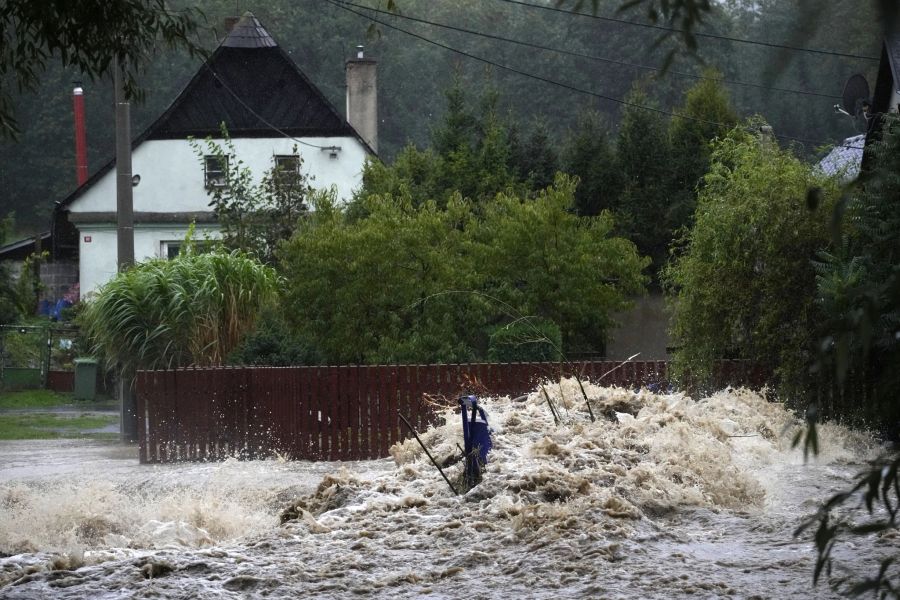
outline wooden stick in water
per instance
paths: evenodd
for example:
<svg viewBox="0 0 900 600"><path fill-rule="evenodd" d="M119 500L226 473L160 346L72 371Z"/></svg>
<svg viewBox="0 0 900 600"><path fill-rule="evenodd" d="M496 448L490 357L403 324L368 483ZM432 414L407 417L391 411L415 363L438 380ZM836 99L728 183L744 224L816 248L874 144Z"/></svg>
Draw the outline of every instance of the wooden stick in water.
<svg viewBox="0 0 900 600"><path fill-rule="evenodd" d="M442 470L419 437L417 433L406 417L401 414L397 415L409 429L432 463L437 469L456 496L458 492Z"/></svg>

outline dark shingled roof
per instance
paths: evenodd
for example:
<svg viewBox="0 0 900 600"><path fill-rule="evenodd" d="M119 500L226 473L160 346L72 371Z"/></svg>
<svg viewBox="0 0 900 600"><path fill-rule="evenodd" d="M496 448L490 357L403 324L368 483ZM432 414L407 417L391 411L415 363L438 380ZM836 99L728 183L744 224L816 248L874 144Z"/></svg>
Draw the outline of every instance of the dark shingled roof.
<svg viewBox="0 0 900 600"><path fill-rule="evenodd" d="M251 13L246 13L243 18L238 21L221 45L236 48L247 48L276 47L277 43L261 25L258 20L253 17Z"/></svg>
<svg viewBox="0 0 900 600"><path fill-rule="evenodd" d="M324 96L299 69L252 14L246 12L213 54L165 113L151 126L145 139L182 139L188 136L197 137L218 136L223 121L232 137L270 137L278 134L276 129L292 136L359 136Z"/></svg>
<svg viewBox="0 0 900 600"><path fill-rule="evenodd" d="M36 236L26 238L0 246L0 260L18 261L23 260L36 251ZM47 250L47 243L51 240L51 236L50 232L44 232L39 234L42 244L43 249Z"/></svg>

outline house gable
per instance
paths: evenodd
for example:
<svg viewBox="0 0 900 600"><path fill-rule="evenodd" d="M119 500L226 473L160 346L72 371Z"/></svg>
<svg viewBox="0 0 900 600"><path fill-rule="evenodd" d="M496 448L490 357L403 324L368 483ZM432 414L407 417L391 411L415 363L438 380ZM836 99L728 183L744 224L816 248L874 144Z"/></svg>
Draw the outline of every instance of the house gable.
<svg viewBox="0 0 900 600"><path fill-rule="evenodd" d="M275 134L309 137L355 137L361 141L359 135L274 40L251 13L246 13L165 113L151 126L146 139L183 139L189 136L200 138L208 136L220 137L220 124L224 122L231 137L271 137Z"/></svg>

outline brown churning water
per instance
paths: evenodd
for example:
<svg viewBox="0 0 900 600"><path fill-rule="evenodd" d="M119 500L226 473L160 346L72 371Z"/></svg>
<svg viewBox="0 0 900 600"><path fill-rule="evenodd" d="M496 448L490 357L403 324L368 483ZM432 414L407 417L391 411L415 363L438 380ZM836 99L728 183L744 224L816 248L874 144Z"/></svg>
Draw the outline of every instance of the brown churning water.
<svg viewBox="0 0 900 600"><path fill-rule="evenodd" d="M29 598L43 594L64 597L224 597L435 597L658 597L833 597L827 585L811 591L812 548L809 541L792 538L793 529L827 495L849 483L858 465L878 449L867 436L834 426L822 428L822 454L808 465L789 442L799 423L784 407L748 390L725 390L698 401L681 394L659 394L585 385L598 421L591 423L576 381L565 380L544 385L563 420L557 426L540 390L517 402L508 398L482 398L494 431L494 444L482 483L464 495L455 497L413 440L394 446L391 460L350 463L302 463L279 460L154 467L127 465L93 472L86 466L76 476L21 469L0 482L0 552L11 555L0 560L0 597ZM459 417L449 410L445 424L420 434L438 461L455 454L462 438ZM900 539L885 538L837 556L847 570L866 569L876 558L900 551ZM460 477L461 463L449 468L450 479ZM292 520L279 522L286 509Z"/></svg>

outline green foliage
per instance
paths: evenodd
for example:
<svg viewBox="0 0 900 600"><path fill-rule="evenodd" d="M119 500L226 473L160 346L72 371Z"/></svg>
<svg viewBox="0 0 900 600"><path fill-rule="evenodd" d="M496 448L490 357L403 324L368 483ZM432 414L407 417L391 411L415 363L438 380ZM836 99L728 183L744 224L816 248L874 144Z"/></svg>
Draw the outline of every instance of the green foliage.
<svg viewBox="0 0 900 600"><path fill-rule="evenodd" d="M516 173L520 181L527 182L529 189L544 189L552 185L556 174L560 166L560 160L553 141L547 120L541 118L534 125L529 136L517 154L515 160L511 160L511 167Z"/></svg>
<svg viewBox="0 0 900 600"><path fill-rule="evenodd" d="M49 390L23 390L21 391L11 392L0 394L0 409L6 410L15 409L53 408L73 403L70 395L65 395Z"/></svg>
<svg viewBox="0 0 900 600"><path fill-rule="evenodd" d="M191 146L204 166L206 156L214 156L223 167L224 183L206 188L222 232L222 241L227 247L248 252L267 264L274 264L275 252L279 243L290 238L298 221L307 211L307 201L314 192L310 184L310 176L302 170L302 159L294 145L293 154L297 156L296 168L287 169L277 164L265 172L258 183L254 175L237 154L234 146L223 123L222 130L222 145L208 137L203 144L190 139Z"/></svg>
<svg viewBox="0 0 900 600"><path fill-rule="evenodd" d="M706 69L702 75L710 79L700 80L685 93L683 106L675 111L681 116L672 119L668 127L672 146L673 188L674 197L671 201L667 219L672 232L690 224L696 201L696 188L708 170L712 141L725 136L738 122L738 118L730 104L728 94L720 82L721 74L713 69Z"/></svg>
<svg viewBox="0 0 900 600"><path fill-rule="evenodd" d="M282 248L281 263L286 278L285 315L303 339L308 339L327 362L461 362L487 356L488 331L526 316L556 322L566 342L602 347L605 328L610 324L609 313L626 305L626 295L641 291L644 280L640 272L645 264L629 241L613 237L610 215L582 219L571 212L576 182L562 176L534 199L505 195L479 203L478 209L458 195L452 196L444 209L429 201L416 205L408 198L372 195L362 200L365 218L351 218L330 199L322 199L291 241Z"/></svg>
<svg viewBox="0 0 900 600"><path fill-rule="evenodd" d="M619 11L629 11L637 9L652 22L670 27L673 31L662 34L657 43L676 33L685 47L692 51L696 51L698 47L696 31L712 10L712 4L707 0L623 0L619 6ZM574 12L580 11L586 0L558 0L560 5L572 4ZM597 12L599 0L591 0L593 11ZM673 59L676 48L668 54L668 60Z"/></svg>
<svg viewBox="0 0 900 600"><path fill-rule="evenodd" d="M268 310L262 313L256 330L247 334L241 343L228 357L226 363L236 365L294 366L299 365L318 364L319 360L318 354L311 345L291 331L284 317L273 310Z"/></svg>
<svg viewBox="0 0 900 600"><path fill-rule="evenodd" d="M439 165L439 159L432 149L421 151L411 145L407 145L390 165L379 160L368 160L363 170L361 189L351 208L351 212L364 214L364 198L369 195L388 195L419 203L431 199L439 202L444 196L438 191L437 176Z"/></svg>
<svg viewBox="0 0 900 600"><path fill-rule="evenodd" d="M835 372L838 385L844 385L849 372L865 373L873 395L884 397L871 399L879 408L875 418L887 423L900 423L900 405L894 392L900 385L900 229L900 122L895 115L885 115L882 139L870 147L867 167L856 189L852 189L839 206L842 227L834 232L841 237L830 252L822 252L817 267L818 294L829 334L823 344L821 373Z"/></svg>
<svg viewBox="0 0 900 600"><path fill-rule="evenodd" d="M447 111L431 133L432 147L422 152L409 144L401 151L392 165L370 160L363 172L363 185L357 196L353 214L364 214L363 200L370 196L391 196L405 199L417 205L431 200L442 209L455 194L476 201L488 199L503 191L530 189L537 181L552 180L557 162L547 142L546 132L537 131L529 142L529 148L536 153L526 161L521 154L512 155L509 127L497 116L497 94L490 88L480 97L480 112L476 115L464 88L461 74L457 72L451 87L445 91Z"/></svg>
<svg viewBox="0 0 900 600"><path fill-rule="evenodd" d="M449 295L442 292L472 288L471 274L475 271L466 248L472 206L457 196L450 199L445 210L430 202L415 206L404 198L372 196L362 201L368 218L352 220L328 197L317 199L314 212L282 250L281 263L286 280L285 315L303 339L310 339L327 363L432 362L468 361L475 356L471 334L481 331L483 306L479 299L466 295Z"/></svg>
<svg viewBox="0 0 900 600"><path fill-rule="evenodd" d="M0 7L0 27L4 32L4 42L0 47L0 75L3 86L0 90L0 138L14 136L19 132L13 114L10 92L5 88L15 82L19 90L35 91L48 63L58 60L64 66L73 68L95 79L111 75L117 57L123 64L126 90L131 97L137 93L136 77L140 65L156 51L161 41L167 46L187 49L193 56L200 48L190 39L197 30L197 21L201 13L195 8L171 11L164 0L143 0L128 2L109 2L102 0L85 0L77 2L54 0L36 3L25 0L7 0Z"/></svg>
<svg viewBox="0 0 900 600"><path fill-rule="evenodd" d="M487 357L491 362L544 362L561 360L562 336L559 327L551 321L544 319L532 319L524 318L495 328L491 333Z"/></svg>
<svg viewBox="0 0 900 600"><path fill-rule="evenodd" d="M72 148L57 141L71 136L71 99L64 91L82 74L50 59L35 96L28 93L15 98L15 117L28 125L20 143L0 143L0 185L5 191L3 206L17 211L23 233L33 233L45 227L53 201L71 192L75 184ZM599 36L595 19L566 17L549 11L527 9L512 3L464 1L452 2L408 2L410 15L444 23L464 23L473 30L490 31L503 22L503 36L530 41L539 30L542 44L589 55L629 57L628 61L659 67L670 45L654 46L659 31L606 22ZM367 42L366 54L379 58L379 112L388 116L379 125L380 158L390 161L410 142L421 148L427 145L433 123L441 118L442 92L458 63L447 51L408 36L391 33ZM798 29L813 35L795 45L834 48L876 56L882 39L873 33L881 19L870 3L817 3L815 28L803 13L805 3L762 0L756 3L738 2L711 3L703 21L709 30L738 37L776 41L791 40ZM697 49L697 59L684 53L677 57L679 67L647 87L663 109L675 110L684 88L694 82L673 72L699 73L698 64L714 65L730 79L831 93L826 87L845 81L849 73L862 72L873 82L877 65L838 56L823 60L795 53L781 58L769 48L710 41ZM343 56L359 38L364 20L326 2L299 3L291 0L273 0L249 7L315 85L339 108L345 100ZM539 115L546 117L554 139L573 126L584 108L596 108L612 125L619 121L619 106L612 102L593 102L561 86L545 85L517 74L495 71L492 84L503 97L500 115L514 114L526 124ZM850 119L835 119L829 102L809 102L803 96L741 86L728 86L739 115L763 113L777 132L813 140L838 140L854 133ZM526 59L528 72L622 99L645 70L547 52L531 52ZM140 82L147 93L142 103L132 104L133 131L143 131L172 102L198 68L199 61L180 49L172 50L159 43L153 58L141 67ZM92 172L114 155L113 127L103 127L112 101L111 79L84 77L90 142L89 157ZM507 64L519 64L521 50L502 41L447 33L443 42ZM236 12L234 1L205 0L201 3L166 0L172 10L200 6L212 27ZM200 42L211 51L221 36L205 31ZM764 77L769 64L785 66L778 80ZM470 98L479 96L479 81L469 81L464 89ZM615 3L602 5L602 13L615 17Z"/></svg>
<svg viewBox="0 0 900 600"><path fill-rule="evenodd" d="M900 244L900 158L900 125L896 116L886 116L881 140L873 144L866 169L855 186L851 186L835 209L833 225L836 239L830 252L821 252L817 268L817 286L827 334L822 343L822 352L813 365L813 369L826 383L833 378L849 405L838 406L841 416L869 424L880 424L889 435L900 436L900 403L897 392L900 381L900 268L897 263ZM833 496L796 530L797 535L813 528L817 555L813 582L830 573L835 562L833 550L846 540L893 534L900 526L900 454L895 450L880 457L858 476L854 486ZM900 598L900 570L894 558L882 560L875 573L832 579L832 586L847 595L857 596L871 592L879 598ZM866 402L858 402L848 379L853 372L865 374ZM813 419L804 440L804 450L815 447L817 428ZM861 517L845 515L854 505L858 514L865 506L866 514Z"/></svg>
<svg viewBox="0 0 900 600"><path fill-rule="evenodd" d="M635 87L626 99L631 105L624 110L619 129L617 144L617 165L622 178L622 190L616 203L621 231L636 244L640 253L651 258L654 274L660 270L666 259L671 233L667 217L671 203L672 156L666 124L661 114L634 107L637 105L653 105L651 100L640 87Z"/></svg>
<svg viewBox="0 0 900 600"><path fill-rule="evenodd" d="M746 358L776 374L787 400L800 391L808 380L806 372L821 330L818 326L820 315L815 305L815 273L810 259L829 241L829 220L827 214L836 192L833 182L819 180L806 165L765 138L738 128L714 146L710 171L699 194L693 226L680 241L682 248L663 275L674 305L672 334L676 345L675 372L703 379L715 358ZM806 208L806 193L810 187L822 187L823 211L811 212Z"/></svg>
<svg viewBox="0 0 900 600"><path fill-rule="evenodd" d="M40 276L41 264L49 257L49 253L45 251L39 254L31 254L24 260L14 289L16 306L20 315L36 315L39 297L43 287Z"/></svg>
<svg viewBox="0 0 900 600"><path fill-rule="evenodd" d="M570 134L565 147L563 162L565 172L578 177L580 181L575 196L575 210L582 216L598 216L602 211L614 209L622 184L620 173L615 157L615 148L610 145L609 134L600 114L595 112L585 112L580 116L578 124Z"/></svg>
<svg viewBox="0 0 900 600"><path fill-rule="evenodd" d="M40 369L44 358L43 351L46 341L46 332L41 329L30 327L2 329L2 360L5 366L12 367Z"/></svg>
<svg viewBox="0 0 900 600"><path fill-rule="evenodd" d="M119 434L115 432L108 433L91 431L116 425L118 421L118 415L96 415L84 414L71 416L57 413L50 414L44 413L9 413L0 415L0 440L80 438L103 439L117 438Z"/></svg>
<svg viewBox="0 0 900 600"><path fill-rule="evenodd" d="M532 315L551 320L559 326L567 349L603 350L605 332L611 324L610 312L626 308L626 296L641 293L646 282L641 272L648 264L646 259L640 257L631 241L613 236L614 220L609 212L593 217L578 217L573 211L576 180L559 174L554 185L541 192L532 200L501 194L495 201L483 206L484 216L478 225L475 250L480 273L490 294L515 308L519 315Z"/></svg>
<svg viewBox="0 0 900 600"><path fill-rule="evenodd" d="M477 137L479 129L479 121L472 113L463 88L463 81L461 72L457 70L454 74L451 86L444 92L447 105L443 120L434 129L431 136L433 146L437 154L448 158L455 153L470 151Z"/></svg>
<svg viewBox="0 0 900 600"><path fill-rule="evenodd" d="M121 273L101 288L82 313L82 325L95 350L111 366L120 365L128 373L140 368L153 369L193 365L220 365L223 360L255 326L260 311L274 302L278 285L277 277L272 269L237 251L217 251L201 254L186 252L171 260L149 260Z"/></svg>

